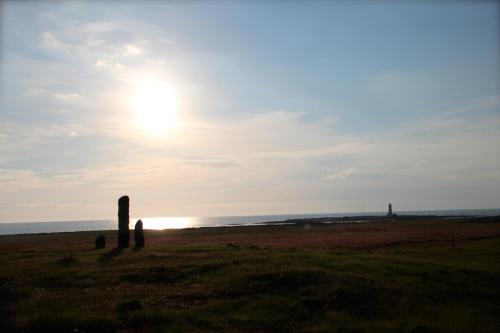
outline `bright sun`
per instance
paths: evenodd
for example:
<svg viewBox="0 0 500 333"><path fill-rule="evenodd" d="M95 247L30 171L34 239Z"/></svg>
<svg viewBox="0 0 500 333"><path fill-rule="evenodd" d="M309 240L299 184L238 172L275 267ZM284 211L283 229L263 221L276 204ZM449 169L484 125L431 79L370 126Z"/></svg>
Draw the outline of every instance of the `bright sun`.
<svg viewBox="0 0 500 333"><path fill-rule="evenodd" d="M131 97L131 101L132 107L135 113L136 120L139 125L150 134L162 134L169 130L177 126L176 103L175 94L171 87L166 82L156 79L149 78L140 80L136 84Z"/></svg>

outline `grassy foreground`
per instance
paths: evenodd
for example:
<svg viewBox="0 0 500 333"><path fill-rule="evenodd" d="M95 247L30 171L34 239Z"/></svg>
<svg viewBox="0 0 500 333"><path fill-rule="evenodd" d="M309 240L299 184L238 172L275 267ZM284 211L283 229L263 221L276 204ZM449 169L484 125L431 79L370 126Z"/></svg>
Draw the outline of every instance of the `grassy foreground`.
<svg viewBox="0 0 500 333"><path fill-rule="evenodd" d="M424 243L351 250L276 248L229 244L219 245L150 246L142 250L128 249L121 251L114 249L93 250L89 249L64 250L36 249L0 252L2 304L2 321L5 331L30 332L285 332L500 332L500 237L487 239L463 241L453 250L448 243Z"/></svg>

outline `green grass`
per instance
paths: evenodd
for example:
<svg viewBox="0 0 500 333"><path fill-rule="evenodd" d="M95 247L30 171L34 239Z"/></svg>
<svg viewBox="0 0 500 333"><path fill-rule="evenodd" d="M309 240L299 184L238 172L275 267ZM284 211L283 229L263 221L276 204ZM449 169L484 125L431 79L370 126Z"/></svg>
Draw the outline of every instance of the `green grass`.
<svg viewBox="0 0 500 333"><path fill-rule="evenodd" d="M320 250L259 248L232 245L220 246L148 247L139 251L128 249L121 251L109 249L60 252L36 250L0 253L0 282L4 293L8 292L7 307L9 330L19 332L285 332L499 332L500 325L500 238L464 242L456 250L442 244L427 244L387 247L369 250L335 251Z"/></svg>

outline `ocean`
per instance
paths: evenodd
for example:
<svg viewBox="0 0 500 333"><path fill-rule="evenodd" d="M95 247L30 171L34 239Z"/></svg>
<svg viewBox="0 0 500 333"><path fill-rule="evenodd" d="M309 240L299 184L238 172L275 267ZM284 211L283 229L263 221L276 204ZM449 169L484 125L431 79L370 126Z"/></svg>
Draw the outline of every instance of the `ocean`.
<svg viewBox="0 0 500 333"><path fill-rule="evenodd" d="M307 214L275 215L235 216L209 217L157 217L141 218L144 224L144 229L172 229L225 226L247 225L258 224L263 222L278 221L285 221L289 219L297 219L327 217L358 216L362 216L363 212L355 212L353 213L329 213ZM117 220L104 220L97 220L61 221L33 222L0 223L0 235L65 232L82 231L111 230L117 230ZM399 215L427 215L450 216L493 216L500 215L500 209L468 209L464 210L432 210L410 211L394 211ZM367 212L363 215L370 216L380 216L386 214L386 212ZM138 218L130 218L131 229Z"/></svg>

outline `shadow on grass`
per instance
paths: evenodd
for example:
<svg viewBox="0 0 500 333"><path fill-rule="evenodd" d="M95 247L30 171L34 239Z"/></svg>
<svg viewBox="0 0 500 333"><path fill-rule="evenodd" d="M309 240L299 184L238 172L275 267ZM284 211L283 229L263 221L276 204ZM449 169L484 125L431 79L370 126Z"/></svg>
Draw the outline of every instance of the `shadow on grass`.
<svg viewBox="0 0 500 333"><path fill-rule="evenodd" d="M101 255L97 261L102 263L103 262L108 262L110 261L121 254L123 252L124 248L123 248L118 247L114 248L110 251L109 252L102 255Z"/></svg>
<svg viewBox="0 0 500 333"><path fill-rule="evenodd" d="M30 333L42 333L49 332L53 333L76 332L97 332L101 333L110 332L108 333L115 332L120 328L120 323L110 318L101 316L85 317L55 314L45 314L36 316L33 320L30 321L28 328L23 332Z"/></svg>
<svg viewBox="0 0 500 333"><path fill-rule="evenodd" d="M65 255L61 258L57 260L56 259L56 263L62 266L69 266L78 263L78 260L75 258L73 253L72 253Z"/></svg>
<svg viewBox="0 0 500 333"><path fill-rule="evenodd" d="M11 328L10 313L9 312L9 302L11 299L11 294L10 289L7 285L3 285L1 281L0 282L0 318L3 318L0 321L0 331L3 332L9 332Z"/></svg>

